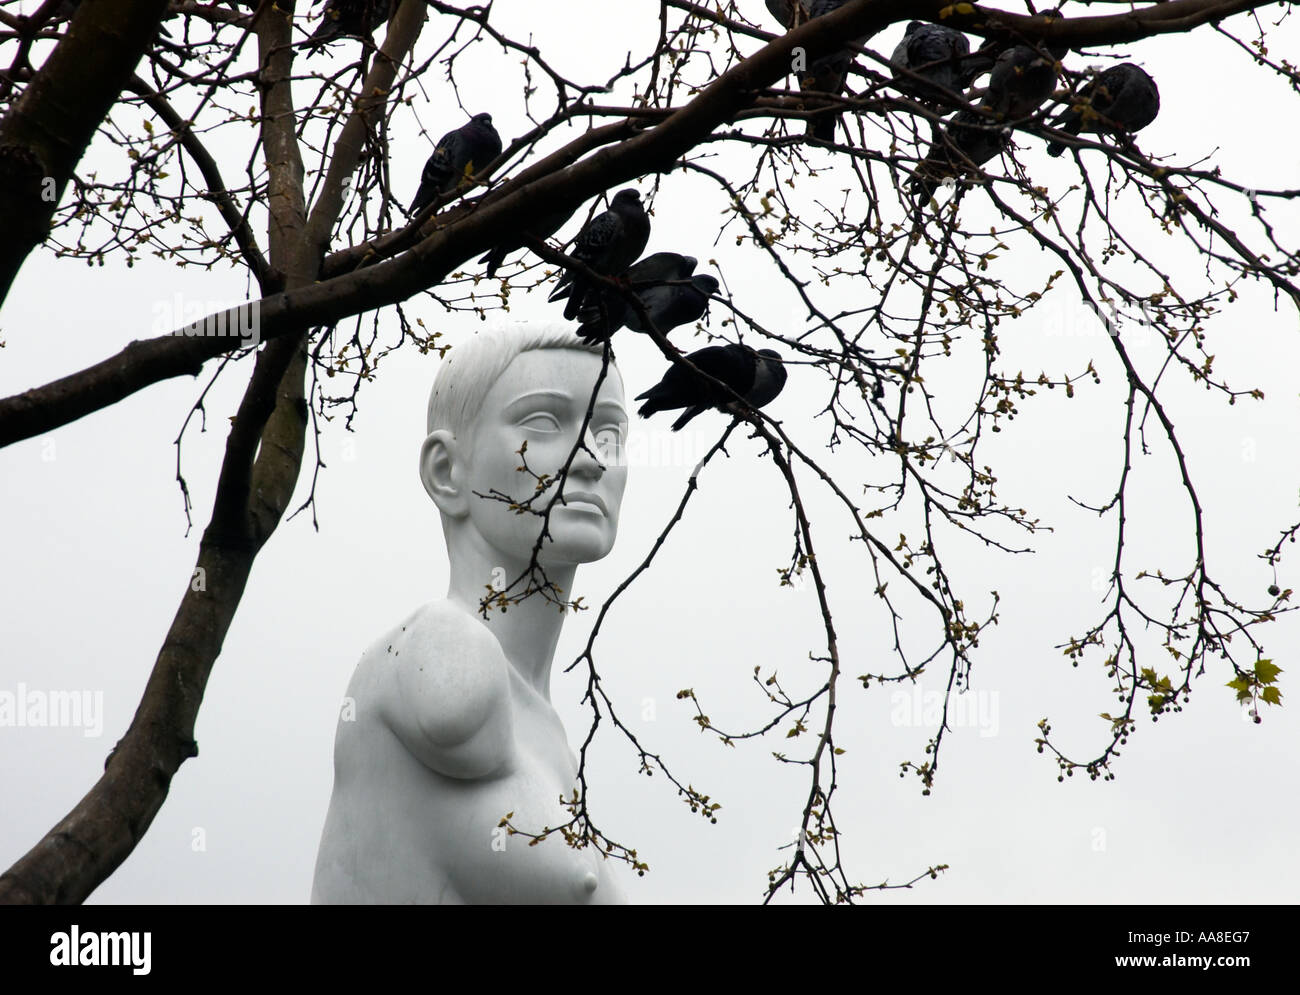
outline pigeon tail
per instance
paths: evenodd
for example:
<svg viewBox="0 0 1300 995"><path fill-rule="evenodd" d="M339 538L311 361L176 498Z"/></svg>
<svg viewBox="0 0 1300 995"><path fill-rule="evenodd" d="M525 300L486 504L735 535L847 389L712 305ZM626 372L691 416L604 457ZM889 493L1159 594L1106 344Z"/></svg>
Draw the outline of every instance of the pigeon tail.
<svg viewBox="0 0 1300 995"><path fill-rule="evenodd" d="M497 270L503 262L509 250L506 248L498 246L487 253L479 259L479 263L486 263L486 276L492 279L495 275Z"/></svg>
<svg viewBox="0 0 1300 995"><path fill-rule="evenodd" d="M653 396L653 389L637 396L636 400L646 399L646 403L641 406L638 410L638 415L643 418L647 418L663 410L668 410L661 403L661 399Z"/></svg>
<svg viewBox="0 0 1300 995"><path fill-rule="evenodd" d="M576 320L588 293L588 289L585 283L579 284L575 279L564 308L563 316L567 320Z"/></svg>
<svg viewBox="0 0 1300 995"><path fill-rule="evenodd" d="M840 116L833 114L826 114L809 121L807 133L815 139L829 143L834 143L836 135L836 128Z"/></svg>
<svg viewBox="0 0 1300 995"><path fill-rule="evenodd" d="M693 419L698 415L704 412L707 408L701 405L695 405L690 407L672 423L671 430L675 432L680 430Z"/></svg>
<svg viewBox="0 0 1300 995"><path fill-rule="evenodd" d="M303 50L308 53L313 53L325 47L340 35L340 29L338 21L327 14L312 34L302 45Z"/></svg>

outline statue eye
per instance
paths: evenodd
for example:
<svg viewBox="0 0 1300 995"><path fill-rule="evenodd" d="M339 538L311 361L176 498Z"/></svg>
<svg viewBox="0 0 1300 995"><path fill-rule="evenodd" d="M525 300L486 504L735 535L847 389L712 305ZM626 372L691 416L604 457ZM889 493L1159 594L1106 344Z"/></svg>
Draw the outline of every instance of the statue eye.
<svg viewBox="0 0 1300 995"><path fill-rule="evenodd" d="M550 432L559 431L560 423L556 417L548 412L538 411L530 414L519 422L521 426L535 431Z"/></svg>

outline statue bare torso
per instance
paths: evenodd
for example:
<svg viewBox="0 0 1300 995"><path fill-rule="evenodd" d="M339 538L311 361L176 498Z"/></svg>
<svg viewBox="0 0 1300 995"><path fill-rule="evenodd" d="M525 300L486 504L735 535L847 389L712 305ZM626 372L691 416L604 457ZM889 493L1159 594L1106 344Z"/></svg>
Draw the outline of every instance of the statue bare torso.
<svg viewBox="0 0 1300 995"><path fill-rule="evenodd" d="M514 826L529 833L563 824L571 817L559 800L572 795L578 766L554 707L519 675L488 628L455 604L443 600L421 608L363 655L347 691L354 717L343 711L335 742L335 783L319 849L312 894L312 903L608 903L626 900L611 874L609 862L593 849L574 850L557 833L533 847L525 835L507 835L498 823L509 812Z"/></svg>

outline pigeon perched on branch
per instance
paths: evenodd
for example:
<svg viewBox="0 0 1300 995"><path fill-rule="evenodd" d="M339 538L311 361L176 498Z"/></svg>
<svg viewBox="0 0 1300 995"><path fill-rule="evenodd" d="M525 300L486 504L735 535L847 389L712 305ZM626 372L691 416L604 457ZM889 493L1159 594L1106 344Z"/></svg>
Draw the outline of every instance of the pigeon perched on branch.
<svg viewBox="0 0 1300 995"><path fill-rule="evenodd" d="M340 38L349 37L369 39L375 30L388 20L393 5L391 0L324 0L324 6L318 26L305 44L306 49L320 48ZM318 6L322 0L316 0Z"/></svg>
<svg viewBox="0 0 1300 995"><path fill-rule="evenodd" d="M1160 109L1159 91L1153 78L1140 67L1132 63L1122 63L1110 67L1088 81L1071 102L1071 106L1054 120L1053 126L1074 135L1084 131L1117 135L1127 135L1137 132L1154 121ZM1066 147L1062 142L1052 140L1046 148L1049 155L1060 156Z"/></svg>
<svg viewBox="0 0 1300 995"><path fill-rule="evenodd" d="M640 259L627 269L624 278L629 284L639 283L647 285L659 282L688 279L699 262L696 258L662 250ZM619 295L593 291L589 291L585 300L580 302L580 307L584 308L595 305L597 298L608 296L613 298ZM561 285L550 296L549 300L559 300L571 297L572 285Z"/></svg>
<svg viewBox="0 0 1300 995"><path fill-rule="evenodd" d="M964 109L957 112L941 132L937 128L930 150L915 171L911 183L911 193L918 208L927 203L937 188L947 179L955 179L981 166L999 154L1005 147L1009 139L1005 126L974 110Z"/></svg>
<svg viewBox="0 0 1300 995"><path fill-rule="evenodd" d="M780 394L786 382L787 372L778 353L770 349L756 350L744 345L730 344L703 348L684 357L700 371L720 381L743 398L750 407L761 408ZM637 412L644 418L664 410L686 409L670 427L677 432L698 415L709 408L723 409L736 401L733 396L687 367L673 364L657 384L635 399L646 401Z"/></svg>
<svg viewBox="0 0 1300 995"><path fill-rule="evenodd" d="M672 252L658 252L639 260L627 270L623 278L649 312L654 306L663 309L671 292L680 288L663 286L664 282L689 280L698 262L695 258ZM621 328L639 322L635 309L622 294L603 290L588 291L579 306L578 319L582 324L577 333L585 342L604 341ZM556 292L556 299L570 296L571 287ZM656 326L666 334L667 330L655 321Z"/></svg>
<svg viewBox="0 0 1300 995"><path fill-rule="evenodd" d="M432 202L437 196L455 191L461 183L480 171L500 155L503 148L501 138L493 126L490 113L481 113L476 115L465 125L444 135L439 141L423 169L419 188L408 213L413 215Z"/></svg>
<svg viewBox="0 0 1300 995"><path fill-rule="evenodd" d="M903 92L925 99L941 98L945 90L961 94L979 73L980 64L970 59L970 44L965 35L949 27L920 21L912 21L907 27L905 35L892 54L889 62L895 69L895 83ZM924 79L918 80L898 70L907 70Z"/></svg>
<svg viewBox="0 0 1300 995"><path fill-rule="evenodd" d="M619 191L612 200L610 208L589 221L578 234L570 255L597 273L606 276L621 276L640 256L649 239L650 223L637 190L629 188ZM548 300L561 300L567 287L568 297L563 317L570 320L575 319L590 288L587 279L567 271Z"/></svg>
<svg viewBox="0 0 1300 995"><path fill-rule="evenodd" d="M1051 97L1057 84L1059 60L1053 53L1027 45L1017 45L1006 50L999 55L990 72L988 84L980 104L994 113L1001 121L1016 121L1029 116Z"/></svg>
<svg viewBox="0 0 1300 995"><path fill-rule="evenodd" d="M621 294L589 294L578 316L583 323L576 333L586 342L604 341L624 326L634 331L648 333L651 326L666 336L676 327L699 320L706 312L712 295L717 294L720 284L712 275L690 275L697 261L690 257L678 257L683 261L678 273L652 278L664 281L674 280L679 282L658 282L642 289L634 289L647 278L637 272L643 261L638 263L627 272L625 279L635 291L650 322L646 325L637 311Z"/></svg>
<svg viewBox="0 0 1300 995"><path fill-rule="evenodd" d="M976 109L964 109L957 112L942 132L938 132L925 158L918 166L911 183L911 189L917 209L926 203L941 183L948 178L957 178L979 167L999 154L1008 144L1010 137L1009 125L1033 114L1054 92L1058 77L1060 60L1069 50L1065 48L1048 49L1019 43L997 54ZM1049 19L1059 17L1059 11L1054 8L1039 15ZM990 50L981 49L977 56L984 58Z"/></svg>

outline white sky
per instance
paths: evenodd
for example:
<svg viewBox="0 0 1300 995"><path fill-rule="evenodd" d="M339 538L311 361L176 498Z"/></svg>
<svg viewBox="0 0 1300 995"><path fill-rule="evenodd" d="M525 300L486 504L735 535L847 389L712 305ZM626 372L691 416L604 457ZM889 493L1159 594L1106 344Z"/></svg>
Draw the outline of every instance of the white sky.
<svg viewBox="0 0 1300 995"><path fill-rule="evenodd" d="M1005 369L1077 371L1093 359L1103 384L1041 393L981 451L999 475L998 494L1055 529L1032 538L1037 555L1012 557L968 543L949 546L949 566L974 618L986 614L991 589L1001 593L1000 623L980 641L966 723L953 722L932 796L896 772L934 733L927 696L942 690L947 672L934 668L904 700L852 676L896 669L861 545L847 541L852 522L804 475L804 486L841 639L839 823L850 876L865 883L903 881L939 862L952 866L939 880L878 897L885 902L1293 902L1300 880L1294 849L1298 735L1290 696L1300 625L1288 616L1261 631L1283 672L1284 709L1266 709L1262 726L1242 720L1222 667L1211 664L1184 713L1138 724L1110 783L1056 782L1056 765L1034 751L1037 720L1050 715L1057 741L1081 758L1101 749L1115 699L1097 658L1073 670L1055 646L1101 612L1096 570L1110 571L1113 523L1073 507L1066 495L1097 505L1111 496L1121 462L1123 377L1106 339L1094 329L1066 326L1073 304L1063 294L1001 331ZM92 902L306 902L329 791L336 708L361 650L414 607L445 592L446 563L438 521L414 471L436 359L407 348L389 358L364 392L352 435L337 422L324 428L317 534L306 515L283 524L261 555L208 687L196 732L201 756L184 764L144 841ZM742 433L704 473L688 514L651 569L615 606L597 646L605 684L633 729L682 778L723 804L715 827L689 812L662 777L637 777L635 754L606 724L598 741L592 802L603 830L637 849L652 873L623 879L633 902L752 902L797 822L807 788L802 769L779 766L770 753L812 744L776 736L729 749L699 731L677 690L691 686L718 727L754 728L768 717L749 673L777 668L790 689L820 683L823 640L813 588L779 588L775 571L788 562L792 521L782 480ZM207 403L209 432L188 434L183 453L197 527L186 537L172 441L206 378L166 381L79 422L0 451L4 570L0 572L0 688L103 692L104 730L0 727L0 865L16 860L85 794L129 721L191 571L208 513L227 423L250 369L248 360L216 385ZM1206 508L1213 573L1233 596L1259 606L1273 575L1256 555L1300 515L1296 316L1254 291L1209 325L1216 372L1267 397L1231 407L1172 372L1161 387ZM150 261L94 269L44 253L32 257L0 314L0 392L7 396L99 360L152 331L156 307L175 298L224 305L244 296L238 274L175 269ZM1225 78L1256 79L1245 57L1204 28L1190 38L1149 40L1126 50L1160 81L1163 114L1141 137L1144 150L1191 162L1210 152L1229 176L1247 185L1298 187L1300 158L1278 83L1224 89ZM802 321L765 258L708 228L723 204L697 180L676 173L662 180L650 247L717 259L739 306L792 335ZM691 468L725 423L707 414L681 433L671 465L632 466L615 552L578 572L579 595L597 605L643 557L676 504ZM1189 516L1164 447L1136 464L1130 516L1132 562L1186 572ZM609 51L575 43L559 3L529 21L537 43L573 76L600 55L613 67L654 22L654 5L642 1L603 15ZM800 368L769 411L804 448L824 454L823 380ZM470 110L490 109L506 141L527 127L518 112L517 57L483 51L480 84ZM585 729L582 675L561 673L585 641L595 611L569 619L557 655L552 694L576 745ZM615 343L629 395L656 381L664 363L650 343L625 332ZM435 71L415 109L433 138L464 119ZM430 144L413 130L392 141L397 196L409 199ZM408 309L455 344L481 323L417 297ZM1021 160L1053 190L1070 183L1071 157L1052 161L1026 136ZM930 387L941 398L969 399L971 363L958 357ZM557 319L543 292L515 293L511 320ZM826 462L852 492L875 468L841 450ZM828 308L863 307L863 283L843 279L821 297ZM998 261L1021 278L1054 264L1031 249ZM633 447L666 442L666 420L633 421ZM1288 24L1272 38L1273 54L1295 59L1300 35ZM928 643L931 615L914 608L905 620L909 639ZM1197 264L1150 235L1169 267L1194 274ZM913 516L877 521L883 538L917 531ZM1277 212L1284 242L1298 239L1297 213ZM529 5L518 0L493 7L506 25ZM1151 639L1146 662L1166 673L1171 662ZM1160 355L1150 342L1134 351L1148 371ZM1297 588L1295 559L1286 559L1278 583ZM901 24L878 40L879 52L893 50ZM310 449L294 507L311 482Z"/></svg>

